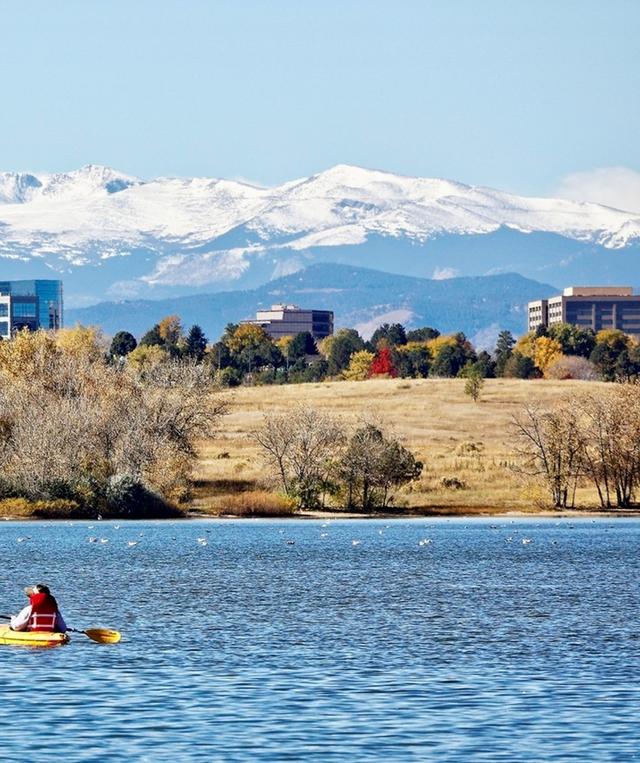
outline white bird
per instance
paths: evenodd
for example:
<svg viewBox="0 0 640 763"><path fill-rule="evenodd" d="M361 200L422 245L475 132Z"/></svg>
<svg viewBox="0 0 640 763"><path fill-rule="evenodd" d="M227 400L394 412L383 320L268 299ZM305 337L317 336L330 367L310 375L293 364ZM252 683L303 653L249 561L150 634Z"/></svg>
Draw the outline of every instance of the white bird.
<svg viewBox="0 0 640 763"><path fill-rule="evenodd" d="M352 544L353 546L357 546L360 545L361 541L359 540L352 540Z"/></svg>
<svg viewBox="0 0 640 763"><path fill-rule="evenodd" d="M524 545L528 544L532 542L532 539L527 538L523 538L522 540L522 544Z"/></svg>
<svg viewBox="0 0 640 763"><path fill-rule="evenodd" d="M321 533L320 536L321 538L325 538L328 537L328 533Z"/></svg>
<svg viewBox="0 0 640 763"><path fill-rule="evenodd" d="M90 543L96 543L98 540L98 538L94 536L90 536L88 540L89 540Z"/></svg>
<svg viewBox="0 0 640 763"><path fill-rule="evenodd" d="M379 535L382 536L383 534L383 530L379 530Z"/></svg>
<svg viewBox="0 0 640 763"><path fill-rule="evenodd" d="M105 538L101 538L100 541L101 544L105 544L109 542L109 539Z"/></svg>
<svg viewBox="0 0 640 763"><path fill-rule="evenodd" d="M419 541L419 546L421 546L428 545L432 543L432 540L428 538L427 539L423 539Z"/></svg>
<svg viewBox="0 0 640 763"><path fill-rule="evenodd" d="M127 545L129 546L127 547L133 547L137 545L138 545L138 541L129 541Z"/></svg>
<svg viewBox="0 0 640 763"><path fill-rule="evenodd" d="M198 537L197 540L199 543L206 542L206 539L203 537Z"/></svg>
<svg viewBox="0 0 640 763"><path fill-rule="evenodd" d="M294 545L295 543L295 541L291 539L290 539L286 541L287 546L288 545Z"/></svg>
<svg viewBox="0 0 640 763"><path fill-rule="evenodd" d="M120 525L114 525L114 529L117 530L121 529L120 528Z"/></svg>
<svg viewBox="0 0 640 763"><path fill-rule="evenodd" d="M200 546L206 546L208 545L208 541L204 539L201 539L203 540L198 539L198 542Z"/></svg>
<svg viewBox="0 0 640 763"><path fill-rule="evenodd" d="M18 537L16 541L20 543L30 539L30 536L25 536L27 537Z"/></svg>

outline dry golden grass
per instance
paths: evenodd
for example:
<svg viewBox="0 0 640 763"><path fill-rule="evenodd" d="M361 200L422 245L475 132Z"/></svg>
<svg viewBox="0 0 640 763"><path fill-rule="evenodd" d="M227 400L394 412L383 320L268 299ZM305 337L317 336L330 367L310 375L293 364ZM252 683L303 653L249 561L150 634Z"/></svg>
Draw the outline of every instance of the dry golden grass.
<svg viewBox="0 0 640 763"><path fill-rule="evenodd" d="M546 496L541 489L523 483L509 468L515 457L509 431L511 417L527 402L535 400L550 404L563 396L575 396L595 387L597 383L540 380L530 381L503 379L486 381L479 402L475 403L464 393L464 379L427 379L417 380L385 379L360 382L326 382L313 384L241 388L229 393L229 414L223 421L219 438L201 444L194 506L197 510L216 513L223 510L231 495L247 490L274 488L273 477L264 466L250 432L259 426L265 413L282 412L301 402L334 413L353 425L362 417L373 414L380 417L425 464L421 480L400 492L399 499L408 509L436 513L526 511L538 511L545 506ZM578 503L586 507L595 506L595 494L586 486L579 491ZM444 487L443 480L455 479L465 484L463 488Z"/></svg>

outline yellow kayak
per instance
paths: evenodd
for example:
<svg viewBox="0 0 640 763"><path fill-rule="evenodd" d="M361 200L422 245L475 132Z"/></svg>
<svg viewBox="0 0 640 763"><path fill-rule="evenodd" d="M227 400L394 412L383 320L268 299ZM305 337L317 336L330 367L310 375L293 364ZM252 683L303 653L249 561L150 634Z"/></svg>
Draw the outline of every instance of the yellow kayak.
<svg viewBox="0 0 640 763"><path fill-rule="evenodd" d="M69 638L65 633L48 632L12 631L8 625L0 625L0 644L5 645L17 645L33 647L50 647L63 645L69 642Z"/></svg>

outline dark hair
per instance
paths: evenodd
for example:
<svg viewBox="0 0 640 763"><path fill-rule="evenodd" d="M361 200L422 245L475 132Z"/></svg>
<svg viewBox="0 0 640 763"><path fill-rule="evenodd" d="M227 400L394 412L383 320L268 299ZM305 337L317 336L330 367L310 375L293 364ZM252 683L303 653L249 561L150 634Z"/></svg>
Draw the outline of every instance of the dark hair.
<svg viewBox="0 0 640 763"><path fill-rule="evenodd" d="M58 607L57 601L53 595L52 595L48 586L42 584L38 584L34 586L34 591L45 595L47 598L50 604L54 606L57 611Z"/></svg>

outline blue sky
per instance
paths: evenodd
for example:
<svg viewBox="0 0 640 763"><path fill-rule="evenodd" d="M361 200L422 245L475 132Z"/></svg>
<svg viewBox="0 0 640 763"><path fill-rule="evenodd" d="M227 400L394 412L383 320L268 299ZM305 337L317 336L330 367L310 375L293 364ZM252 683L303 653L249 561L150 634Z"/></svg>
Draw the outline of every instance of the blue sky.
<svg viewBox="0 0 640 763"><path fill-rule="evenodd" d="M200 175L247 178L267 185L303 176L342 162L386 169L407 174L444 177L528 193L550 193L575 172L588 176L596 168L627 168L632 186L640 166L640 2L629 0L518 0L446 1L294 0L152 0L54 3L4 0L0 5L2 40L0 47L0 169L65 171L88 163L106 164L139 176Z"/></svg>

